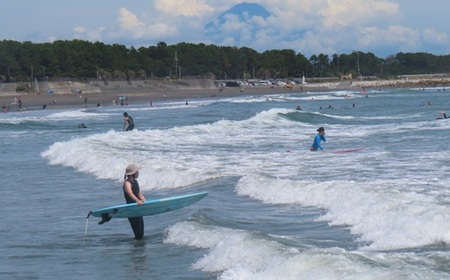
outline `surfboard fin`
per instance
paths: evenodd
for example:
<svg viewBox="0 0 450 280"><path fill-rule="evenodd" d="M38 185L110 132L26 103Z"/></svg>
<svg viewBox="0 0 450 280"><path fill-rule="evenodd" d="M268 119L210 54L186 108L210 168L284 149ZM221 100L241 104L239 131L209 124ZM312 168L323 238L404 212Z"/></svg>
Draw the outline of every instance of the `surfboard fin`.
<svg viewBox="0 0 450 280"><path fill-rule="evenodd" d="M110 221L111 219L111 217L107 214L102 214L102 220L97 224L101 224L100 225Z"/></svg>

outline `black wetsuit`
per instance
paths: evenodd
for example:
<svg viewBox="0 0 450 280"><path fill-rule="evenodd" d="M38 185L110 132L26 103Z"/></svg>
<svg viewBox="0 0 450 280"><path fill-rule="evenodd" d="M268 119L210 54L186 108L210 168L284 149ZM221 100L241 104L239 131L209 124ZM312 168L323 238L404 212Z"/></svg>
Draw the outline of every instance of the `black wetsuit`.
<svg viewBox="0 0 450 280"><path fill-rule="evenodd" d="M127 125L126 131L130 131L134 129L135 125L134 124L133 118L130 116L129 115L127 120L128 124L128 127Z"/></svg>
<svg viewBox="0 0 450 280"><path fill-rule="evenodd" d="M141 239L143 238L144 232L144 224L143 217L134 217L132 218L128 218L130 224L134 233L135 237L136 240ZM135 196L138 197L140 191L139 184L136 179L133 182L129 181L131 183L132 187L132 191ZM124 193L124 194L127 204L136 202L125 192Z"/></svg>

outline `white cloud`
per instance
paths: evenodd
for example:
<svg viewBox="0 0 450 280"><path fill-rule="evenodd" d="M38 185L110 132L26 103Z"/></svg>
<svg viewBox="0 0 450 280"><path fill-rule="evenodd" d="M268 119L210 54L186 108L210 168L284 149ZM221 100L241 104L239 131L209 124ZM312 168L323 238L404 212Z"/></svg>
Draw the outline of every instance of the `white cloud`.
<svg viewBox="0 0 450 280"><path fill-rule="evenodd" d="M358 49L363 50L376 47L398 46L399 50L404 51L408 51L414 49L419 41L420 37L420 32L417 30L397 25L396 25L386 28L388 29L383 29L372 27L363 28L360 36L357 42Z"/></svg>
<svg viewBox="0 0 450 280"><path fill-rule="evenodd" d="M170 25L162 21L151 21L148 23L146 23L142 20L135 14L131 11L125 8L121 8L119 12L118 23L119 21L119 29L118 33L113 36L118 37L129 37L133 39L139 39L160 40L168 37L177 35L177 31L176 27Z"/></svg>
<svg viewBox="0 0 450 280"><path fill-rule="evenodd" d="M75 32L79 34L82 34L87 32L87 29L83 27L79 26L80 27L76 27L72 30Z"/></svg>
<svg viewBox="0 0 450 280"><path fill-rule="evenodd" d="M125 8L120 8L119 13L119 19L120 27L123 29L129 30L135 28L140 28L146 25L140 21L136 15L127 9Z"/></svg>
<svg viewBox="0 0 450 280"><path fill-rule="evenodd" d="M100 27L95 30L89 30L83 27L79 26L77 28L76 26L73 30L75 33L74 38L79 39L87 39L91 41L101 41L102 39L102 34L104 33L105 29L104 27Z"/></svg>
<svg viewBox="0 0 450 280"><path fill-rule="evenodd" d="M233 37L225 37L220 43L219 41L219 45L235 46L237 45L237 44L234 39Z"/></svg>
<svg viewBox="0 0 450 280"><path fill-rule="evenodd" d="M394 44L410 45L412 46L416 44L416 42L418 42L420 38L420 34L418 30L416 30L402 26L394 25L396 26L391 26L386 30L388 31L383 32L382 36L384 36L387 43Z"/></svg>
<svg viewBox="0 0 450 280"><path fill-rule="evenodd" d="M154 2L155 8L164 13L171 16L176 16L197 17L201 17L206 14L210 13L215 10L213 7L205 3L205 1L197 0L155 0Z"/></svg>
<svg viewBox="0 0 450 280"><path fill-rule="evenodd" d="M258 1L258 3L267 9L272 15L266 19L259 17L245 18L242 22L237 16L228 15L218 31L208 37L204 37L205 32L204 28L206 23L215 20L225 10L242 1L236 0L226 1L222 0L154 0L147 10L134 11L123 7L119 9L118 26L112 28L110 34L105 34L106 30L90 32L84 28L78 27L74 29L79 36L84 36L88 38L101 38L102 35L109 39L118 38L152 42L157 41L164 41L168 43L189 42L208 42L213 44L249 47L259 51L270 49L290 48L298 51L310 53L343 51L355 48L356 39L351 38L350 34L356 38L363 37L368 42L374 42L378 37L371 33L361 34L357 32L367 32L364 28L366 22L380 15L384 18L399 16L398 5L385 1L367 0L363 1L357 0L285 0L281 6L277 0ZM362 47L370 45L361 40L358 44Z"/></svg>
<svg viewBox="0 0 450 280"><path fill-rule="evenodd" d="M336 24L346 26L354 24L359 24L375 20L379 22L381 19L385 18L401 16L399 9L399 5L395 3L387 1L367 0L327 0L328 5L323 8L319 13L323 18L323 24L327 27L331 27Z"/></svg>
<svg viewBox="0 0 450 280"><path fill-rule="evenodd" d="M246 18L242 21L236 16L228 16L225 23L215 30L205 30L205 25L210 22L216 22L220 14L237 4L247 0L160 0L144 1L134 0L132 1L112 1L101 16L89 12L85 18L69 17L60 10L61 17L67 19L60 24L44 27L45 21L36 20L36 32L29 31L29 24L22 33L5 30L5 38L50 40L75 38L137 46L152 45L160 41L170 44L185 42L249 47L261 52L266 50L288 48L307 55L318 54L348 53L356 49L367 52L373 52L378 55L377 51L393 53L400 51L432 51L438 49L440 53L449 52L450 40L450 28L442 23L444 7L432 13L429 7L404 0L313 0L266 0L252 1L264 7L272 15L267 18L258 17ZM63 5L65 10L70 10L73 15L80 5ZM22 22L18 21L11 26L19 28ZM93 10L99 7L94 5Z"/></svg>
<svg viewBox="0 0 450 280"><path fill-rule="evenodd" d="M428 28L423 31L423 37L426 43L440 45L444 45L449 44L449 38L448 34L441 32L435 31L437 30L430 28Z"/></svg>
<svg viewBox="0 0 450 280"><path fill-rule="evenodd" d="M336 44L330 44L329 40L334 40L330 38L323 39L325 38L313 32L307 31L301 39L298 39L294 41L288 41L284 42L285 48L292 49L305 55L308 57L309 56L305 54L333 54L339 51L333 48Z"/></svg>

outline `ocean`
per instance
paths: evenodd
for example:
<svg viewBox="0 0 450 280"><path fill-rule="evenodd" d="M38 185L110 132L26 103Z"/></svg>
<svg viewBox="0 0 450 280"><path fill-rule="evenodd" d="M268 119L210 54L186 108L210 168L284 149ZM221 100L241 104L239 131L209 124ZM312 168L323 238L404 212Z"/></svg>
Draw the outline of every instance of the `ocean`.
<svg viewBox="0 0 450 280"><path fill-rule="evenodd" d="M0 212L0 273L3 279L319 279L450 279L450 119L436 120L441 112L450 110L450 92L436 88L356 91L298 92L260 95L184 100L163 100L149 104L92 108L16 111L0 114L2 178ZM207 191L209 195L191 206L164 214L145 217L145 239L135 242L127 219L115 219L98 226L99 217L86 218L90 210L124 203L122 185L125 167L133 162L141 167L139 182L147 199ZM327 142L322 144L325 152L310 152L309 148L319 126L325 127ZM124 110L135 119L136 129L130 132L122 132ZM357 152L335 153L331 151L359 148L366 148ZM88 128L77 128L79 123L85 123Z"/></svg>

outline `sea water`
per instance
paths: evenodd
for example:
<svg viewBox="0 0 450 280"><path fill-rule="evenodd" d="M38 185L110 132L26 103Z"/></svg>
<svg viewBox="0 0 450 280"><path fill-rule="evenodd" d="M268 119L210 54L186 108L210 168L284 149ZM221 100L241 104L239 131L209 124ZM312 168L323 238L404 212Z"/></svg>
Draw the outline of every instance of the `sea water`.
<svg viewBox="0 0 450 280"><path fill-rule="evenodd" d="M12 111L0 115L1 147L0 250L0 273L3 279L441 279L450 278L450 120L435 120L441 111L450 111L450 93L443 89L429 88L424 90L414 89L375 90L362 93L357 91L271 93L269 88L266 95L226 97L226 92L219 98L183 100L153 102L153 107L142 105L115 106L58 110ZM114 219L100 226L96 217L85 218L90 210L123 203L122 183L125 168L130 162L141 166L139 181L144 194L149 199L205 191L209 193L206 198L184 209L145 218L145 240L135 242L127 219ZM319 126L325 127L327 140L323 152L310 152L309 148ZM122 132L124 110L135 119L136 129L130 132ZM358 152L336 154L329 151L366 147ZM77 128L79 123L85 123L88 128Z"/></svg>

